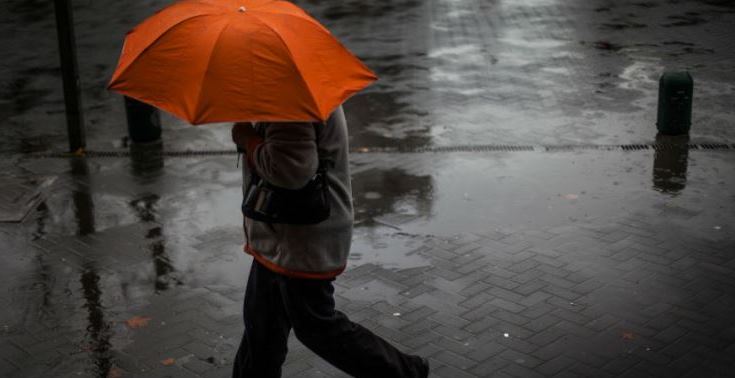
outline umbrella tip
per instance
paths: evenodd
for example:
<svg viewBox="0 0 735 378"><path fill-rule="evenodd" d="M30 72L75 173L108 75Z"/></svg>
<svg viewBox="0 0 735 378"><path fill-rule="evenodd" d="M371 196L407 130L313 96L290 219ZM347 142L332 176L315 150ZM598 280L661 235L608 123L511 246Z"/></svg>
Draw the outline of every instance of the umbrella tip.
<svg viewBox="0 0 735 378"><path fill-rule="evenodd" d="M240 6L238 10L238 12L242 12L241 13L246 11L246 10L245 6Z"/></svg>

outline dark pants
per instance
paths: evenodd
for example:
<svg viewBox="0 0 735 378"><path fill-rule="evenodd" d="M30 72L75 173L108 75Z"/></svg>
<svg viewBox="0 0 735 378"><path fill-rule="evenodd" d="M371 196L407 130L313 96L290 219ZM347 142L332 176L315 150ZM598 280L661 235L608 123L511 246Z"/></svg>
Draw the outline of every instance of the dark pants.
<svg viewBox="0 0 735 378"><path fill-rule="evenodd" d="M234 363L233 378L261 378L280 377L282 365L286 359L288 334L293 327L296 336L302 343L322 358L343 371L355 377L403 378L426 377L428 373L420 358L402 353L384 340L358 324L352 322L342 313L335 309L333 280L315 280L290 278L273 272L253 260L245 296L244 311L245 331Z"/></svg>

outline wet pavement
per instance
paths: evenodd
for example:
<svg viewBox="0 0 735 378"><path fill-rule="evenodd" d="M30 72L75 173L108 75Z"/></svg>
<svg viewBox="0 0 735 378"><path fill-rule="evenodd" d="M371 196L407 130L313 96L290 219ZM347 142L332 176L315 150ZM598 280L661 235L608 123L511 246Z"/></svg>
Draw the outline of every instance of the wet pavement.
<svg viewBox="0 0 735 378"><path fill-rule="evenodd" d="M735 376L735 229L734 148L688 148L692 144L734 143L735 8L729 1L562 1L353 0L339 2L299 1L382 77L380 81L345 104L350 128L356 228L348 271L336 281L338 306L354 319L409 351L430 357L433 377L630 376ZM240 177L234 154L142 159L128 153L122 98L103 89L116 62L124 32L167 1L74 1L89 150L122 153L117 157L39 158L31 153L66 150L66 138L52 2L10 0L0 4L0 47L9 52L0 64L0 213L23 221L0 223L0 376L227 377L242 330L240 312L250 259L241 252ZM669 138L655 135L657 80L663 69L689 69L695 79L694 118L690 138ZM163 114L163 151L231 149L228 124L194 127ZM284 375L291 377L344 376L292 339ZM623 144L664 145L668 148L613 149L573 148L485 151L452 147L468 145L597 146ZM447 147L447 152L415 152L420 147ZM385 146L414 152L380 152Z"/></svg>

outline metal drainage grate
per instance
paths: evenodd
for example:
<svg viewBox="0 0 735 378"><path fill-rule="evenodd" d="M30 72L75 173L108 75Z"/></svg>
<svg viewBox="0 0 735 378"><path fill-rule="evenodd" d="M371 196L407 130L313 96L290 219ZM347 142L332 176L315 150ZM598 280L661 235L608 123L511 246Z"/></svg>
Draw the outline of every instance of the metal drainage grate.
<svg viewBox="0 0 735 378"><path fill-rule="evenodd" d="M722 143L714 144L684 144L662 143L654 143L652 144L634 144L612 145L556 145L542 146L543 151L559 151L564 150L568 151L577 150L605 150L612 151L617 150L628 151L651 150L679 150L683 149L694 150L735 150L735 144L726 144Z"/></svg>
<svg viewBox="0 0 735 378"><path fill-rule="evenodd" d="M694 150L735 150L735 144L717 143L685 144L650 143L652 144L594 145L542 145L538 146L530 145L473 145L439 146L432 147L422 146L374 147L359 147L351 149L351 153L357 154L374 153L430 153L469 152L556 152L590 150L622 151L661 150L679 150L683 149ZM131 151L100 151L90 150L81 155L65 152L31 153L23 156L35 158L68 158L76 156L82 156L90 158L118 158L131 156ZM236 155L237 151L233 150L162 150L160 151L147 151L144 155L160 155L168 157L191 157Z"/></svg>

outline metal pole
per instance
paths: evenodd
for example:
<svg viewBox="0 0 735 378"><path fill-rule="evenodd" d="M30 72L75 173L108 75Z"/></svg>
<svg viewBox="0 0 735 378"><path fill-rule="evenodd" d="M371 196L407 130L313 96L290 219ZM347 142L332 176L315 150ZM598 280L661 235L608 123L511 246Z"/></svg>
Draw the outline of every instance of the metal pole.
<svg viewBox="0 0 735 378"><path fill-rule="evenodd" d="M61 65L69 142L70 151L73 152L86 146L86 134L84 124L80 94L80 85L76 53L76 46L74 36L73 21L71 4L71 0L54 0Z"/></svg>

